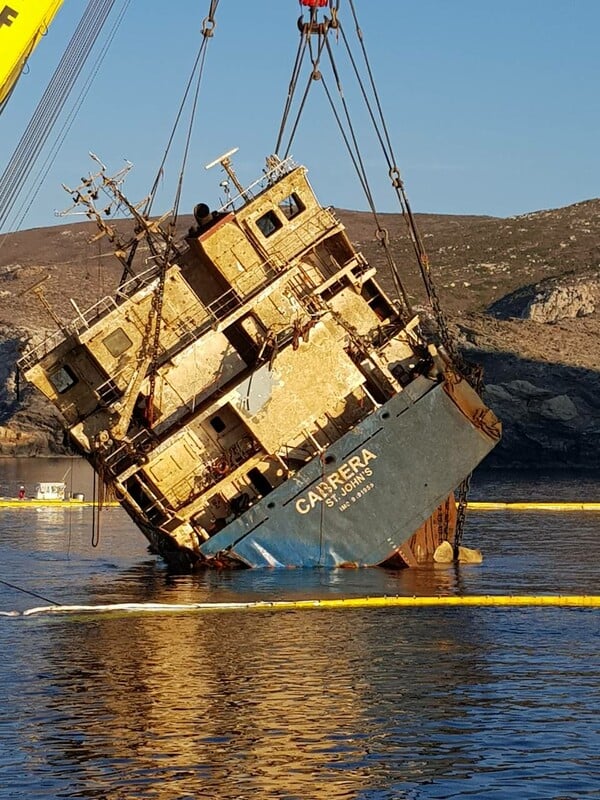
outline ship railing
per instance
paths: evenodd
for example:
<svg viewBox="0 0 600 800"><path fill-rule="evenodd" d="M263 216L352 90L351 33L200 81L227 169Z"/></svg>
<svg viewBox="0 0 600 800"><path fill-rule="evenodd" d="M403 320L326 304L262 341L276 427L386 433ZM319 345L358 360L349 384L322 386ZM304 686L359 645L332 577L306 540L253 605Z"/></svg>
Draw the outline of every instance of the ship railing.
<svg viewBox="0 0 600 800"><path fill-rule="evenodd" d="M65 326L56 331L37 345L27 349L18 364L21 369L27 369L35 364L65 341L71 336L76 336L89 327L93 318L99 317L116 306L115 300L107 296L103 298L90 309L80 313Z"/></svg>
<svg viewBox="0 0 600 800"><path fill-rule="evenodd" d="M281 178L293 171L298 166L291 156L282 161L279 161L269 169L265 171L263 175L252 183L241 192L236 195L231 197L218 211L223 212L234 209L237 203L243 205L262 191L275 183Z"/></svg>
<svg viewBox="0 0 600 800"><path fill-rule="evenodd" d="M232 287L207 306L207 308L212 318L213 322L217 322L221 321L243 305L245 299L239 296L236 290Z"/></svg>
<svg viewBox="0 0 600 800"><path fill-rule="evenodd" d="M271 261L280 268L294 258L298 258L304 253L319 245L322 241L330 236L333 229L337 228L342 223L326 208L318 207L314 212L302 220L302 224L288 231L283 241L285 246L280 246L272 252Z"/></svg>
<svg viewBox="0 0 600 800"><path fill-rule="evenodd" d="M32 367L69 337L74 331L70 330L70 326L65 326L50 335L36 345L31 345L24 353L17 363L19 370L25 370Z"/></svg>
<svg viewBox="0 0 600 800"><path fill-rule="evenodd" d="M126 459L128 464L133 462L136 458L140 458L146 455L152 449L153 441L152 435L146 429L140 429L129 441L122 444L116 449L106 456L106 464L116 473L123 470L124 466L122 462Z"/></svg>
<svg viewBox="0 0 600 800"><path fill-rule="evenodd" d="M155 265L130 279L119 287L114 298L110 296L104 296L94 304L83 311L79 310L77 316L66 325L53 333L38 344L28 347L18 363L20 369L28 369L73 335L79 335L95 323L100 318L116 308L134 293L131 289L139 290L152 283L156 276L159 268Z"/></svg>
<svg viewBox="0 0 600 800"><path fill-rule="evenodd" d="M156 277L158 268L154 266L130 279L119 288L115 298L106 295L96 303L78 314L68 325L52 334L37 345L26 350L19 362L19 368L28 369L72 335L79 335L94 324L97 320L116 308L128 299L139 290L151 284ZM242 292L233 286L206 307L210 318L194 328L186 331L182 338L188 342L196 338L215 324L223 321L262 291L282 272L282 264L288 263L282 253L275 259L271 258L266 260L247 272L244 278L251 285L256 277L260 275L262 279L257 281L248 292ZM306 244L315 244L313 240ZM281 264L276 263L281 258Z"/></svg>
<svg viewBox="0 0 600 800"><path fill-rule="evenodd" d="M79 334L86 330L98 319L116 308L117 304L113 297L105 296L95 304L79 314L70 324L76 334Z"/></svg>
<svg viewBox="0 0 600 800"><path fill-rule="evenodd" d="M253 287L249 290L241 292L239 287L232 287L207 306L208 311L215 322L221 322L234 312L240 308L264 289L281 273L271 261L267 260L248 271L244 277L247 282ZM252 285L253 280L259 275L263 278Z"/></svg>
<svg viewBox="0 0 600 800"><path fill-rule="evenodd" d="M110 296L106 296L102 298L93 305L80 313L71 324L75 327L76 332L80 333L84 330L92 326L97 320L116 308L131 297L136 292L149 285L154 281L158 274L159 268L154 264L153 266L124 282L117 290L114 297Z"/></svg>
<svg viewBox="0 0 600 800"><path fill-rule="evenodd" d="M123 392L120 387L121 380L126 373L127 372L131 373L131 368L126 368L124 367L108 378L104 383L97 387L95 391L101 402L107 405L113 402L121 396ZM126 385L126 381L122 382Z"/></svg>
<svg viewBox="0 0 600 800"><path fill-rule="evenodd" d="M250 458L260 451L260 444L251 435L246 435L219 456L205 462L203 471L184 477L173 489L173 493L185 504L191 502L210 487L215 485L233 472Z"/></svg>
<svg viewBox="0 0 600 800"><path fill-rule="evenodd" d="M162 359L171 357L175 352L180 352L187 346L197 340L209 330L216 329L219 324L224 322L232 315L242 309L262 292L282 271L278 269L269 261L265 261L246 273L246 278L252 287L249 291L242 292L240 287L231 287L212 302L205 306L208 315L196 324L191 324L191 321L181 326L176 344L172 347L163 351ZM253 281L259 274L261 279L252 285Z"/></svg>
<svg viewBox="0 0 600 800"><path fill-rule="evenodd" d="M116 295L123 300L129 299L133 294L151 283L157 277L160 270L160 265L153 264L150 268L139 273L129 279L119 286Z"/></svg>

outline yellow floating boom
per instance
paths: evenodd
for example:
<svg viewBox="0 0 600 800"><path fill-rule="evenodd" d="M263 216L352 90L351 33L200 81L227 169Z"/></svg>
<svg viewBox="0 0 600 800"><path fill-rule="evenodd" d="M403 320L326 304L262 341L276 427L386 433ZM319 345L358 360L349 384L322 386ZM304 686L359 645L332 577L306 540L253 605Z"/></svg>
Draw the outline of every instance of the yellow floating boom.
<svg viewBox="0 0 600 800"><path fill-rule="evenodd" d="M55 499L25 499L21 500L16 498L0 498L0 508L18 508L22 510L29 508L57 508L68 509L86 507L97 507L99 504L92 501L69 499L65 500ZM118 507L119 505L116 501L102 503L102 507Z"/></svg>
<svg viewBox="0 0 600 800"><path fill-rule="evenodd" d="M269 601L174 604L148 603L127 603L100 605L47 606L29 609L23 612L4 612L4 615L15 616L50 615L110 614L119 613L196 613L234 611L295 611L300 610L399 607L407 608L422 607L551 607L600 607L600 595L472 595L468 596L392 596Z"/></svg>
<svg viewBox="0 0 600 800"><path fill-rule="evenodd" d="M540 511L600 511L600 502L482 502L473 501L468 503L468 508L474 511L483 511L506 510L523 511L527 510Z"/></svg>
<svg viewBox="0 0 600 800"><path fill-rule="evenodd" d="M528 510L535 511L551 511L555 512L576 511L585 511L600 512L600 502L563 502L559 503L543 502L493 502L476 501L468 503L468 509L475 511L494 511L501 510L524 511ZM97 506L98 504L91 501L70 499L66 500L30 499L20 500L16 498L0 498L0 507L17 508L23 509L33 507L57 507L68 508ZM119 503L115 501L103 502L102 507L118 507Z"/></svg>

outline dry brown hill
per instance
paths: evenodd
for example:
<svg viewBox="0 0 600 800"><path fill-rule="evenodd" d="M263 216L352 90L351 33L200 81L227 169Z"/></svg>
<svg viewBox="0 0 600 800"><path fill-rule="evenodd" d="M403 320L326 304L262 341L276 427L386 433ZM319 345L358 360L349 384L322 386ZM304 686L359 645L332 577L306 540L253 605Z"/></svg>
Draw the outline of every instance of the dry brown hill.
<svg viewBox="0 0 600 800"><path fill-rule="evenodd" d="M600 399L600 350L599 319L600 299L600 200L594 199L566 207L507 218L424 214L416 216L442 302L467 353L486 363L490 399L505 422L506 439L494 458L500 464L535 466L541 457L553 465L600 466ZM32 448L60 450L60 435L47 433L57 428L54 416L43 403L30 399L25 409L14 402L11 380L11 359L18 349L19 330L27 336L53 331L56 325L30 289L43 279L43 294L61 320L73 318L76 312L70 298L82 309L114 290L122 273L105 240L91 242L97 228L90 222L12 233L0 238L0 356L0 453L22 452L12 435L27 428L43 431ZM389 234L392 251L415 305L426 305L403 217L387 213L380 217ZM375 222L369 213L337 210L351 237L368 259L380 268L380 280L391 289L381 248L375 237ZM505 313L486 313L491 305L509 310ZM191 223L190 216L179 221L182 233ZM533 302L542 313L530 313ZM2 444L2 430L9 438ZM125 231L128 222L117 223Z"/></svg>
<svg viewBox="0 0 600 800"><path fill-rule="evenodd" d="M549 277L598 271L600 267L600 200L594 199L563 208L507 218L421 214L416 216L444 305L451 316L484 310L488 305L521 287ZM34 298L19 299L16 320L14 302L30 286L49 275L44 291L50 302L63 313L72 313L67 297L73 297L80 306L111 290L122 270L110 253L106 240L90 242L97 230L91 222L22 231L0 237L0 323L48 327L48 318ZM384 214L379 217L389 233L392 250L412 295L418 297L422 294L404 221L399 214ZM375 238L375 223L370 213L337 210L355 242L369 259L383 269L384 262L380 246ZM191 217L182 217L180 227L183 232L190 224ZM123 230L128 223L120 223Z"/></svg>

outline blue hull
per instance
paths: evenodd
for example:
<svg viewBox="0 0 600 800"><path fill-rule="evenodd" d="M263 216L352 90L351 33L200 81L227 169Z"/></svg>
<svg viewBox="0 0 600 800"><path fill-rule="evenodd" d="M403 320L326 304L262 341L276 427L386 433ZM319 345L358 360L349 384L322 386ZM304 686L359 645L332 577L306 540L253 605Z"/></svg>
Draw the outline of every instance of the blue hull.
<svg viewBox="0 0 600 800"><path fill-rule="evenodd" d="M419 378L331 446L322 457L316 457L290 479L200 546L201 556L208 561L233 561L249 567L302 567L373 566L391 559L495 445L496 441L469 420L449 397L441 384Z"/></svg>

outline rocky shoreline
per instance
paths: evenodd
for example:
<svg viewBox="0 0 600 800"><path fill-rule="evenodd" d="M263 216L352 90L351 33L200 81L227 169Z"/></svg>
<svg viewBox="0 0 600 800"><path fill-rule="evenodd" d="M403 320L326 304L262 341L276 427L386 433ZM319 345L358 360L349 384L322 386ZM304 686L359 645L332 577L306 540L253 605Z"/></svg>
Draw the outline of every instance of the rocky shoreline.
<svg viewBox="0 0 600 800"><path fill-rule="evenodd" d="M466 359L484 365L485 397L504 424L504 439L486 460L487 468L600 470L600 201L594 200L565 208L506 220L487 217L417 216L432 262L443 306L448 309L451 326ZM46 298L62 317L75 316L67 296L72 296L79 307L89 306L97 297L109 293L118 280L119 268L89 243L93 229L88 223L10 234L0 249L0 457L60 456L68 454L60 419L53 407L29 385L18 386L15 364L25 344L34 338L42 338L52 331L52 323L27 288L48 275ZM382 260L372 233L373 222L365 212L339 212L351 235L369 259L380 265ZM391 240L398 265L407 260L407 243L403 240L401 221L394 215L385 215L399 237ZM406 281L411 296L417 297L415 278ZM528 240L516 243L528 231Z"/></svg>

